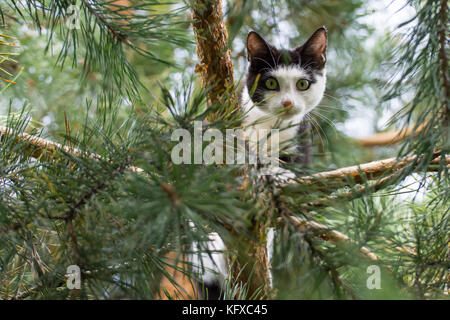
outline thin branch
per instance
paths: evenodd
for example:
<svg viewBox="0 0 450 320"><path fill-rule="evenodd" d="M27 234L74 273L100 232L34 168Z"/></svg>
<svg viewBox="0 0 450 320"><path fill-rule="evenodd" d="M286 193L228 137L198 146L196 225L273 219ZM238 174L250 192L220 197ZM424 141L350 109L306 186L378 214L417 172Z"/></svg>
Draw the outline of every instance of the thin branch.
<svg viewBox="0 0 450 320"><path fill-rule="evenodd" d="M333 204L333 202L341 200L345 200L349 201L360 197L368 192L376 192L389 185L395 182L398 178L398 174L391 174L376 181L372 183L368 183L365 185L358 185L350 190L339 194L321 198L313 202L309 202L299 205L303 208L316 207L325 207Z"/></svg>
<svg viewBox="0 0 450 320"><path fill-rule="evenodd" d="M72 251L75 263L78 265L80 265L80 259L81 257L78 242L73 225L73 221L72 223L73 218L71 218L66 220L66 223L69 234L72 241Z"/></svg>
<svg viewBox="0 0 450 320"><path fill-rule="evenodd" d="M333 182L339 182L345 184L348 179L350 179L356 183L362 183L368 180L373 180L385 174L397 171L412 163L420 161L423 156L410 156L402 158L390 158L353 166L341 168L334 170L319 173L289 181L291 183L309 184L308 185ZM430 161L430 165L439 165L442 159L439 155ZM450 168L450 156L446 156L444 161L445 161L447 168ZM438 171L438 168L428 166L427 171Z"/></svg>
<svg viewBox="0 0 450 320"><path fill-rule="evenodd" d="M123 42L130 43L126 35L119 30L117 30L107 21L105 17L94 8L93 8L89 2L89 1L82 0L82 1L84 5L91 14L100 22L99 25L104 25L112 36L112 37L118 41Z"/></svg>
<svg viewBox="0 0 450 320"><path fill-rule="evenodd" d="M39 287L40 286L35 286L31 288L21 292L14 296L7 298L7 300L23 300L30 296L31 295L38 291Z"/></svg>
<svg viewBox="0 0 450 320"><path fill-rule="evenodd" d="M362 147L367 147L386 146L395 144L400 142L412 134L417 135L426 127L427 123L425 122L418 126L417 128L411 127L404 129L378 133L366 138L359 138L354 140Z"/></svg>
<svg viewBox="0 0 450 320"><path fill-rule="evenodd" d="M339 274L336 269L331 269L330 271L331 275L336 283L340 285L343 289L353 300L357 300L357 296L356 295L353 291L345 282L340 279Z"/></svg>
<svg viewBox="0 0 450 320"><path fill-rule="evenodd" d="M54 157L55 152L59 150L69 153L75 156L79 156L87 153L80 150L76 148L72 148L67 146L62 146L61 144L57 143L38 137L25 133L16 133L13 129L1 126L0 127L0 134L1 136L0 141L4 140L6 136L13 137L21 142L26 142L30 144L33 148L31 156L37 159L49 160ZM88 156L95 159L100 159L102 158L98 155L92 153Z"/></svg>
<svg viewBox="0 0 450 320"><path fill-rule="evenodd" d="M42 138L38 137L25 133L16 133L13 129L1 126L0 127L0 142L4 140L6 136L7 137L13 137L20 142L24 142L29 143L32 148L32 157L40 160L49 161L56 156L57 151L61 151L65 152L74 156L87 156L92 159L100 160L103 158L99 155L94 153L89 153L76 148L61 145L61 144ZM134 172L142 172L143 170L139 168L133 166L129 166L128 169Z"/></svg>
<svg viewBox="0 0 450 320"><path fill-rule="evenodd" d="M335 243L352 243L352 240L347 236L338 231L332 229L322 224L312 221L307 221L303 219L291 216L287 216L288 219L297 230L302 231L310 231L316 236L324 240ZM377 261L380 259L375 254L371 252L365 247L361 247L359 251L372 261ZM281 217L277 219L277 223L280 223L284 220Z"/></svg>

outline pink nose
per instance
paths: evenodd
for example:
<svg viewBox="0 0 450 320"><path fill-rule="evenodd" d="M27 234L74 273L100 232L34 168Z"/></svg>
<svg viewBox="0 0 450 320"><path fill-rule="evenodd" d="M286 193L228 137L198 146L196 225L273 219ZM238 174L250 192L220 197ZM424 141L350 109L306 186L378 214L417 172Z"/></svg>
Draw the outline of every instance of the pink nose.
<svg viewBox="0 0 450 320"><path fill-rule="evenodd" d="M282 103L284 107L288 107L293 106L293 103L291 101L287 100L285 101L282 102Z"/></svg>

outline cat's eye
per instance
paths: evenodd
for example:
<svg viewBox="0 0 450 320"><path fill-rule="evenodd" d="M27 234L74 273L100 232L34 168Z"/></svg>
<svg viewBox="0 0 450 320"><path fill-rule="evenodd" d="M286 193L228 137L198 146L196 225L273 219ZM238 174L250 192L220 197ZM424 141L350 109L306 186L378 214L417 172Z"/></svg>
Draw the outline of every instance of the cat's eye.
<svg viewBox="0 0 450 320"><path fill-rule="evenodd" d="M310 82L308 80L304 79L300 79L300 81L299 79L296 85L298 90L303 91L307 90L310 86Z"/></svg>
<svg viewBox="0 0 450 320"><path fill-rule="evenodd" d="M278 88L278 83L276 79L272 77L269 78L265 80L265 85L267 89L272 90L277 90Z"/></svg>

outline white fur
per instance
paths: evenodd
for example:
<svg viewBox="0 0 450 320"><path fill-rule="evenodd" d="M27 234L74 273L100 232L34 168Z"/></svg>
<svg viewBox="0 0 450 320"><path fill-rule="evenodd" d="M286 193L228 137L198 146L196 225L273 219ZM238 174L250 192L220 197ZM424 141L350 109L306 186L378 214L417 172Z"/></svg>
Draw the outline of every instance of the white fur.
<svg viewBox="0 0 450 320"><path fill-rule="evenodd" d="M190 255L190 261L192 264L194 273L200 275L203 281L208 284L216 282L220 285L222 284L227 275L227 265L223 252L226 248L224 242L216 232L209 234L209 240L206 244L207 249L211 253L204 252L200 253L198 242L193 243L192 247L194 254Z"/></svg>

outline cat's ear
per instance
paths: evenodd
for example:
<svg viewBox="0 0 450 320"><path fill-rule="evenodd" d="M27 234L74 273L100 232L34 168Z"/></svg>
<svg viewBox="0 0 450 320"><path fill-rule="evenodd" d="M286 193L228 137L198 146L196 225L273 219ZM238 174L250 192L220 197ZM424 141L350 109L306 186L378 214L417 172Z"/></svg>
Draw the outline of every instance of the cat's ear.
<svg viewBox="0 0 450 320"><path fill-rule="evenodd" d="M306 57L312 59L316 62L318 68L321 69L325 66L326 60L327 35L327 31L325 27L320 27L322 28L317 29L309 39L302 46L295 49L301 53L302 57Z"/></svg>
<svg viewBox="0 0 450 320"><path fill-rule="evenodd" d="M248 34L247 41L247 51L248 53L247 58L249 61L253 58L256 57L266 57L271 55L271 50L269 46L265 40L257 33L253 31L252 31Z"/></svg>

